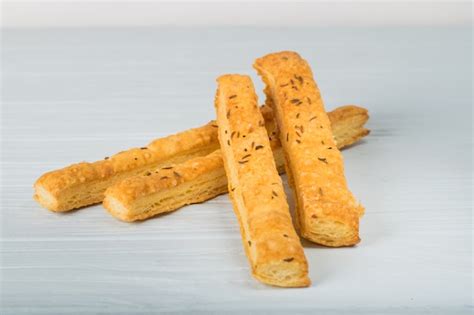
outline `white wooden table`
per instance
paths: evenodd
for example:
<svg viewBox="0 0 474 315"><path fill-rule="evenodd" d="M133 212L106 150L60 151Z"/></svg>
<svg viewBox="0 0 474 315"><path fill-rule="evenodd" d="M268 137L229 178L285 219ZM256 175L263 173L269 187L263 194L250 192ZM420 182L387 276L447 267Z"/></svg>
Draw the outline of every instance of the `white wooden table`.
<svg viewBox="0 0 474 315"><path fill-rule="evenodd" d="M329 28L309 29L197 28L193 29L138 28L134 29L76 29L8 30L3 32L2 108L1 245L1 314L142 314L164 312L219 313L302 313L399 314L469 314L473 311L472 294L472 113L471 34L469 28ZM141 146L153 139L202 124L214 116L213 102L216 76L225 73L249 73L260 91L263 86L251 67L253 59L266 53L285 49L297 50L310 61L328 109L351 103L366 106L372 115L368 127L373 131L364 141L343 152L350 187L367 208L361 223L362 242L355 248L327 249L304 242L313 285L305 289L281 289L265 286L251 278L240 240L237 224L227 195L141 223L129 224L118 221L107 214L100 205L64 214L55 214L39 207L32 199L32 184L42 173L82 160L92 161L133 146Z"/></svg>

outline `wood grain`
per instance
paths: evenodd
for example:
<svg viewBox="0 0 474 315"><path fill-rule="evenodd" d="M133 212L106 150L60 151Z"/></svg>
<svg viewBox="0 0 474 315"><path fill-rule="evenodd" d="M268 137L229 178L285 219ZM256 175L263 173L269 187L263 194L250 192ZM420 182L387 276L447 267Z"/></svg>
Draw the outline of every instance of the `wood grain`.
<svg viewBox="0 0 474 315"><path fill-rule="evenodd" d="M1 314L143 314L165 312L194 313L303 313L400 314L469 314L473 309L471 297L472 257L472 197L471 83L470 28L263 29L249 28L199 29L132 28L128 29L77 29L7 30L2 32L2 81L1 146ZM214 117L212 105L216 76L228 72L251 73L259 92L263 86L251 68L254 57L282 49L299 51L311 64L328 110L352 102L369 108L371 136L343 153L348 183L367 208L360 227L362 241L356 248L328 249L304 243L314 285L308 289L286 290L266 287L252 280L241 246L238 226L227 195L138 224L127 224L113 219L99 206L64 214L51 213L39 207L32 199L34 180L43 172L78 161L102 159L107 153L145 144L151 139L199 125Z"/></svg>

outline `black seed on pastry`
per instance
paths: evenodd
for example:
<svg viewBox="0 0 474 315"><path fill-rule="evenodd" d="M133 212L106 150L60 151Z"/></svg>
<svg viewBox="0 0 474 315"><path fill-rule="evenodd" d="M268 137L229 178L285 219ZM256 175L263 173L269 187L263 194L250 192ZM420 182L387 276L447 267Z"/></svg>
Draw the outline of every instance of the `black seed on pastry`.
<svg viewBox="0 0 474 315"><path fill-rule="evenodd" d="M110 157L105 157L104 160L108 160L109 158Z"/></svg>
<svg viewBox="0 0 474 315"><path fill-rule="evenodd" d="M290 258L283 259L283 261L288 262L290 262L294 260L294 257L290 257Z"/></svg>
<svg viewBox="0 0 474 315"><path fill-rule="evenodd" d="M232 95L228 97L230 98L228 99L232 99L238 96L236 95Z"/></svg>
<svg viewBox="0 0 474 315"><path fill-rule="evenodd" d="M149 149L146 147L142 147L139 149L144 150Z"/></svg>
<svg viewBox="0 0 474 315"><path fill-rule="evenodd" d="M295 79L296 79L301 83L299 84L303 84L304 81L302 77L298 75L294 75Z"/></svg>
<svg viewBox="0 0 474 315"><path fill-rule="evenodd" d="M293 104L299 103L301 101L298 99L293 99L289 101Z"/></svg>
<svg viewBox="0 0 474 315"><path fill-rule="evenodd" d="M165 170L170 169L174 168L171 166L166 166L168 167L162 167L162 169L167 169Z"/></svg>
<svg viewBox="0 0 474 315"><path fill-rule="evenodd" d="M318 160L322 162L327 164L328 163L326 158L324 158L318 157Z"/></svg>
<svg viewBox="0 0 474 315"><path fill-rule="evenodd" d="M257 145L255 148L255 150L258 150L263 148L265 146L261 145Z"/></svg>

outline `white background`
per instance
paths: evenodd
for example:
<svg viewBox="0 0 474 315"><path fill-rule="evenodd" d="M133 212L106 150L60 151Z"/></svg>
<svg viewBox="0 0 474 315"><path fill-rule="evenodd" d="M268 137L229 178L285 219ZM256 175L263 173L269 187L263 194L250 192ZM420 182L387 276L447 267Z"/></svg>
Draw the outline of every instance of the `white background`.
<svg viewBox="0 0 474 315"><path fill-rule="evenodd" d="M273 1L258 0L248 1L129 1L98 0L92 1L65 0L59 1L20 1L3 1L3 27L9 27L90 26L156 26L165 25L178 26L211 25L222 26L227 25L240 26L244 25L263 26L371 26L398 25L468 25L471 21L472 8L469 1L391 1L387 0L369 1Z"/></svg>

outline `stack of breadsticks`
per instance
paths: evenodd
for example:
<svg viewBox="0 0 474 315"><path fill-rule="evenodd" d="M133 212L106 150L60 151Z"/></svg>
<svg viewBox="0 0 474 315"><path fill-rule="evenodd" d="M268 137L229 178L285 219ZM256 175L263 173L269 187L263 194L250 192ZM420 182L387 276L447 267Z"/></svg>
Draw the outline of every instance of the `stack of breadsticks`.
<svg viewBox="0 0 474 315"><path fill-rule="evenodd" d="M308 266L300 240L294 228L282 182L278 174L286 171L296 202L295 225L302 237L315 243L331 247L350 246L359 242L359 218L364 211L347 187L340 149L356 142L370 132L363 127L368 119L367 110L354 106L344 106L326 114L319 91L308 63L295 52L278 52L257 59L254 66L265 83L266 104L259 107L251 77L239 75L219 76L215 102L217 120L200 127L155 140L144 147L130 149L92 163L83 162L44 174L36 181L34 198L43 206L52 211L63 212L102 202L111 215L124 221L144 220L165 212L169 212L190 204L203 202L224 193L229 192L240 227L243 245L251 266L252 274L263 283L286 287L309 286Z"/></svg>

